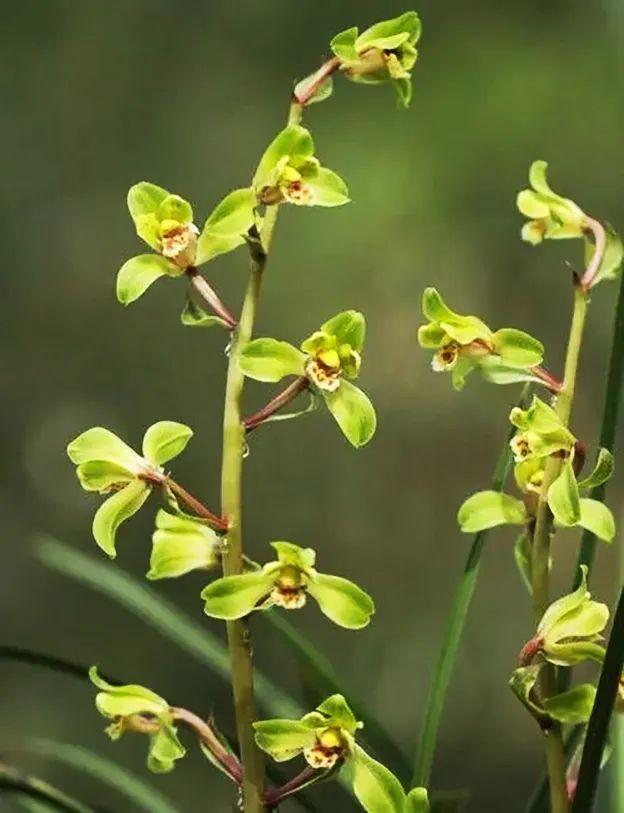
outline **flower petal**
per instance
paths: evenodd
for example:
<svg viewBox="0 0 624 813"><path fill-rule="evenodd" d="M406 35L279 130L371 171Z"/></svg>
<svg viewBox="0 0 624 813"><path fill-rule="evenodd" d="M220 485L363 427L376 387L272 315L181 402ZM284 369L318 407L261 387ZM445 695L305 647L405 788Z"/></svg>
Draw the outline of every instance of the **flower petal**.
<svg viewBox="0 0 624 813"><path fill-rule="evenodd" d="M341 577L320 573L314 571L311 575L308 585L308 593L317 601L322 612L331 620L338 625L348 629L360 629L368 625L375 610L374 602L368 594L352 582Z"/></svg>
<svg viewBox="0 0 624 813"><path fill-rule="evenodd" d="M207 586L201 593L201 597L205 602L204 612L209 616L225 620L232 620L244 617L254 610L257 604L269 594L274 583L274 572L265 568L260 571L228 576L218 579Z"/></svg>
<svg viewBox="0 0 624 813"><path fill-rule="evenodd" d="M271 719L253 723L255 731L255 739L258 747L270 755L275 761L280 762L290 760L307 748L314 744L316 737L315 728L311 724L304 721L283 719Z"/></svg>
<svg viewBox="0 0 624 813"><path fill-rule="evenodd" d="M164 257L154 254L146 254L133 257L124 263L117 275L116 290L117 300L124 305L128 305L136 300L159 278L163 276L177 276L183 273L180 269Z"/></svg>
<svg viewBox="0 0 624 813"><path fill-rule="evenodd" d="M288 375L303 375L304 369L305 355L291 344L271 338L257 338L244 345L240 352L239 361L240 368L245 375L256 380L266 382L276 382Z"/></svg>
<svg viewBox="0 0 624 813"><path fill-rule="evenodd" d="M354 744L352 754L349 760L353 771L353 790L356 797L364 809L370 813L404 813L406 800L405 794L400 782L385 766L373 759L358 745Z"/></svg>
<svg viewBox="0 0 624 813"><path fill-rule="evenodd" d="M144 435L142 447L144 457L152 464L159 466L180 454L184 449L193 435L193 430L184 424L172 421L163 420L156 423L148 428Z"/></svg>
<svg viewBox="0 0 624 813"><path fill-rule="evenodd" d="M112 558L116 558L116 534L121 523L133 516L143 505L151 492L151 488L145 481L136 479L131 482L104 502L99 508L94 517L92 529L95 540L100 548Z"/></svg>
<svg viewBox="0 0 624 813"><path fill-rule="evenodd" d="M346 380L342 380L339 387L333 392L323 391L323 396L328 407L346 438L354 447L358 448L368 443L374 434L376 427L376 414L373 406L367 395L357 387Z"/></svg>

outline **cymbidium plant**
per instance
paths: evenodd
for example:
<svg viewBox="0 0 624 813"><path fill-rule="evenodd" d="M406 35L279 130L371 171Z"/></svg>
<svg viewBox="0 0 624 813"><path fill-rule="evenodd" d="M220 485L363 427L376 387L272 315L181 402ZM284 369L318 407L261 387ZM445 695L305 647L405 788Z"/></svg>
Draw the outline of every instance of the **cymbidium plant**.
<svg viewBox="0 0 624 813"><path fill-rule="evenodd" d="M518 193L517 207L529 220L522 228L522 238L533 246L550 239L581 239L585 247L585 271L573 274L573 311L562 379L542 367L544 349L538 341L516 329L493 331L477 317L459 315L446 306L434 288L425 290L422 309L429 322L418 330L420 345L434 351L432 366L435 371L451 371L455 388L462 389L467 375L475 370L488 382L502 384L524 381L540 388L529 404L512 408L510 448L519 498L498 489L476 492L459 507L458 522L463 532L478 534L467 563L466 586L461 585L438 675L446 677L452 665L447 652L456 652L458 633L473 586L481 535L492 527L516 525L521 529L514 551L519 570L532 598L536 628L520 651L518 668L511 677L511 688L543 730L549 778L551 813L568 812L576 784L566 774L567 760L563 735L565 726L586 724L590 716L596 691L592 684L583 683L569 688L569 670L586 661L603 662L605 651L600 639L610 615L607 606L591 600L587 587L588 567L582 565L574 592L551 603L550 573L556 563L552 543L557 528L582 527L604 542L611 542L615 534L614 516L602 502L580 494L608 481L613 471L613 456L605 447L597 450L595 468L583 477L588 445L576 436L570 422L590 294L599 282L616 278L622 264L622 244L615 232L551 189L546 179L547 163L537 160L530 168L530 188ZM423 781L430 768L442 688L437 693L434 685L416 778Z"/></svg>
<svg viewBox="0 0 624 813"><path fill-rule="evenodd" d="M324 401L346 439L356 448L370 441L376 429L376 413L368 397L353 382L360 372L365 333L364 316L348 309L329 319L297 346L271 338L253 338L255 315L278 211L281 205L335 207L349 203L348 189L340 176L320 163L311 133L300 122L307 107L330 97L334 73L357 82L394 84L404 105L408 104L421 22L413 11L379 23L359 34L355 27L336 36L330 46L334 56L295 86L287 123L264 150L248 186L227 193L199 228L190 202L154 183L140 182L129 189L128 206L137 234L152 250L125 261L117 276L117 299L125 306L137 301L161 276L186 281L187 300L180 317L184 326L225 328L228 360L225 393L220 511L212 510L174 479L165 465L183 451L194 432L186 425L162 420L146 430L140 455L108 429L97 427L85 431L69 444L68 453L83 488L108 496L94 515L93 535L100 548L113 558L120 525L142 508L153 491L160 499L147 578L153 581L180 577L192 571L222 571L202 591L205 614L226 622L238 743L230 745L213 722L169 703L149 689L135 685L114 686L92 669L90 675L97 689L96 706L112 722L107 731L115 739L128 730L149 736L148 768L158 772L170 771L186 753L177 733L181 725L192 730L205 756L235 784L241 811L259 813L276 808L282 800L333 774L346 778L362 808L372 813L424 813L430 809L426 789L421 787L407 793L393 773L361 748L354 735L361 726L340 694L329 698L301 720L258 720L255 708L251 637L248 623L251 613L301 609L311 597L325 617L344 628L357 631L370 623L375 607L370 596L348 579L316 570L316 551L283 541L271 542L276 558L261 566L244 554L242 532L242 467L251 431L283 414L280 410L307 390L313 406ZM240 317L233 316L203 272L204 265L244 245L251 256L251 269ZM241 410L245 378L275 383L288 375L295 378L261 410L246 418ZM280 762L302 754L309 766L280 787L265 782L265 752ZM520 367L540 364L542 347L528 339ZM519 334L495 345L514 357L513 345L525 341Z"/></svg>

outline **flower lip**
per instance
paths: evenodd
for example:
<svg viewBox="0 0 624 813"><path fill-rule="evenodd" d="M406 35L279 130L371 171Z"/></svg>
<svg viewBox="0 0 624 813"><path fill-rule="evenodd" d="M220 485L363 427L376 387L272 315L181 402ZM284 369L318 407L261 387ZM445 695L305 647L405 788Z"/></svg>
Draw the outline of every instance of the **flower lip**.
<svg viewBox="0 0 624 813"><path fill-rule="evenodd" d="M306 581L304 576L300 569L293 565L287 565L281 569L280 574L275 584L271 593L271 599L273 603L285 609L299 609L306 605L307 593Z"/></svg>
<svg viewBox="0 0 624 813"><path fill-rule="evenodd" d="M531 451L528 440L525 434L521 433L514 436L509 443L516 462L523 462L530 455Z"/></svg>
<svg viewBox="0 0 624 813"><path fill-rule="evenodd" d="M329 366L323 362L321 358L317 354L317 358L309 357L305 364L305 372L307 376L319 389L331 392L337 390L340 385L340 379L342 372L340 366L337 367Z"/></svg>
<svg viewBox="0 0 624 813"><path fill-rule="evenodd" d="M194 263L196 253L198 229L193 223L185 225L175 221L164 221L161 225L161 254L172 261L181 268L186 268Z"/></svg>
<svg viewBox="0 0 624 813"><path fill-rule="evenodd" d="M311 747L304 749L304 756L309 765L313 768L318 769L330 769L334 767L339 759L344 755L346 748L339 729L335 728L328 728L318 733L314 744Z"/></svg>
<svg viewBox="0 0 624 813"><path fill-rule="evenodd" d="M459 355L459 345L455 342L449 342L438 350L434 355L431 363L432 369L436 372L441 372L453 369L457 362Z"/></svg>

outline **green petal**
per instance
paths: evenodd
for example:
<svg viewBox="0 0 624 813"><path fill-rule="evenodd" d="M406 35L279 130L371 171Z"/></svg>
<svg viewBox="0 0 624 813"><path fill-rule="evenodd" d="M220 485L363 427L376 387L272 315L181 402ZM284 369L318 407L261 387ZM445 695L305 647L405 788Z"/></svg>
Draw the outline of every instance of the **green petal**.
<svg viewBox="0 0 624 813"><path fill-rule="evenodd" d="M373 406L367 395L356 386L343 379L338 389L333 392L322 391L323 396L328 407L346 438L354 447L358 448L368 443L374 434L376 427L376 414Z"/></svg>
<svg viewBox="0 0 624 813"><path fill-rule="evenodd" d="M605 652L605 648L599 644L591 641L585 641L581 640L568 643L560 644L549 644L544 650L547 660L554 665L569 667L574 666L589 660L599 663L604 662Z"/></svg>
<svg viewBox="0 0 624 813"><path fill-rule="evenodd" d="M161 203L170 195L168 191L154 184L147 182L140 182L130 188L127 198L128 207L136 228L137 234L149 244L152 248L157 249L159 244L158 237L159 211Z"/></svg>
<svg viewBox="0 0 624 813"><path fill-rule="evenodd" d="M574 725L586 723L591 715L596 693L595 687L589 684L582 684L566 692L543 699L544 710L553 718L561 723Z"/></svg>
<svg viewBox="0 0 624 813"><path fill-rule="evenodd" d="M118 484L130 482L134 477L125 468L107 461L95 460L80 464L75 471L83 488L88 491L96 491L101 493L105 493Z"/></svg>
<svg viewBox="0 0 624 813"><path fill-rule="evenodd" d="M112 558L116 558L116 534L121 523L133 516L142 506L149 496L151 489L147 483L141 480L134 480L104 502L95 514L92 529L95 540L99 547Z"/></svg>
<svg viewBox="0 0 624 813"><path fill-rule="evenodd" d="M163 276L178 276L184 272L164 257L154 254L146 254L131 258L122 266L117 275L116 290L117 300L124 305L128 305L136 300L159 278Z"/></svg>
<svg viewBox="0 0 624 813"><path fill-rule="evenodd" d="M175 578L197 569L209 569L215 567L219 561L220 543L218 535L206 525L196 520L171 514L161 508L156 517L156 529L152 538L153 545L147 579L154 580L164 578Z"/></svg>
<svg viewBox="0 0 624 813"><path fill-rule="evenodd" d="M349 310L340 313L333 317L322 325L320 329L323 333L329 334L335 336L339 344L349 344L356 352L361 352L364 344L366 331L366 324L364 314L354 310Z"/></svg>
<svg viewBox="0 0 624 813"><path fill-rule="evenodd" d="M434 323L429 323L418 328L417 338L420 346L425 349L439 349L449 338L444 330L438 325Z"/></svg>
<svg viewBox="0 0 624 813"><path fill-rule="evenodd" d="M170 772L174 767L175 761L184 757L186 753L185 749L178 738L176 729L173 725L161 721L161 726L157 733L150 738L150 745L147 763L148 769L153 772L161 774Z"/></svg>
<svg viewBox="0 0 624 813"><path fill-rule="evenodd" d="M548 164L545 160L537 160L532 163L529 172L529 182L535 191L543 195L551 197L555 197L555 193L551 189L547 181L546 176Z"/></svg>
<svg viewBox="0 0 624 813"><path fill-rule="evenodd" d="M304 180L311 193L310 205L326 207L334 207L344 205L350 201L347 185L339 175L328 169L323 167L317 167L311 175L303 174Z"/></svg>
<svg viewBox="0 0 624 813"><path fill-rule="evenodd" d="M105 461L116 465L133 475L140 473L144 467L144 463L141 457L130 447L112 432L102 427L95 427L86 431L73 440L67 447L67 453L71 461L77 465L93 461Z"/></svg>
<svg viewBox="0 0 624 813"><path fill-rule="evenodd" d="M144 456L150 463L159 466L180 454L184 449L193 435L193 430L186 425L176 422L163 420L156 423L149 427L145 433L142 447Z"/></svg>
<svg viewBox="0 0 624 813"><path fill-rule="evenodd" d="M462 345L466 345L478 339L489 341L492 335L491 331L481 320L474 316L457 314L446 305L438 292L435 288L428 288L423 292L422 305L423 313L430 321L439 325L450 337Z"/></svg>
<svg viewBox="0 0 624 813"><path fill-rule="evenodd" d="M408 11L395 18L379 22L366 29L357 39L356 47L359 52L372 47L382 50L393 50L406 41L414 45L420 37L421 25L418 14L414 11Z"/></svg>
<svg viewBox="0 0 624 813"><path fill-rule="evenodd" d="M352 582L340 577L314 572L311 576L308 586L308 592L317 601L322 612L332 621L338 625L348 629L360 629L368 625L375 610L374 602L369 595Z"/></svg>
<svg viewBox="0 0 624 813"><path fill-rule="evenodd" d="M502 363L500 357L492 355L480 359L478 363L478 369L482 378L488 382L497 385L506 385L523 382L531 382L542 386L546 386L544 381L527 370L509 366Z"/></svg>
<svg viewBox="0 0 624 813"><path fill-rule="evenodd" d="M335 55L345 63L352 63L358 61L358 55L355 47L355 43L358 36L358 27L352 27L334 36L330 43L330 48Z"/></svg>
<svg viewBox="0 0 624 813"><path fill-rule="evenodd" d="M509 495L495 491L483 491L474 494L463 503L458 512L458 522L463 532L472 533L502 525L521 525L527 522L528 516L523 502Z"/></svg>
<svg viewBox="0 0 624 813"><path fill-rule="evenodd" d="M577 524L588 530L604 542L612 542L616 532L615 521L612 513L608 507L599 501L587 498L580 498L580 517Z"/></svg>
<svg viewBox="0 0 624 813"><path fill-rule="evenodd" d="M270 755L275 761L280 762L289 760L296 756L306 748L310 747L314 744L316 736L314 727L304 721L281 719L272 719L253 723L255 731L255 739L258 747Z"/></svg>
<svg viewBox="0 0 624 813"><path fill-rule="evenodd" d="M229 251L244 243L245 237L255 222L256 194L252 188L242 188L229 193L216 207L206 221L198 240L196 260L197 265L204 263L221 253Z"/></svg>
<svg viewBox="0 0 624 813"><path fill-rule="evenodd" d="M150 690L142 686L132 684L117 686L111 685L98 675L97 669L94 665L89 671L90 680L100 691L96 696L96 706L101 715L111 718L129 716L133 714L152 714L157 716L169 710L168 702Z"/></svg>
<svg viewBox="0 0 624 813"><path fill-rule="evenodd" d="M594 279L594 284L600 281L617 279L620 273L624 256L624 247L621 239L618 235L608 224L604 224L606 233L606 244L605 249L600 267ZM587 262L590 260L594 250L594 246L587 240L589 248L587 254Z"/></svg>
<svg viewBox="0 0 624 813"><path fill-rule="evenodd" d="M494 350L501 358L503 364L512 367L527 368L542 364L544 349L542 343L523 331L509 328L497 330L493 335L493 342Z"/></svg>
<svg viewBox="0 0 624 813"><path fill-rule="evenodd" d="M602 632L608 623L609 609L605 604L591 600L587 597L582 603L562 616L553 624L545 637L546 641L555 643L563 642L567 639L576 638L586 638L591 640Z"/></svg>
<svg viewBox="0 0 624 813"><path fill-rule="evenodd" d="M256 380L267 382L276 382L288 375L303 375L304 369L305 355L292 345L287 342L269 338L257 338L244 345L240 352L239 361L240 368L245 375Z"/></svg>
<svg viewBox="0 0 624 813"><path fill-rule="evenodd" d="M308 570L314 566L316 558L316 552L311 548L303 548L295 544L284 541L277 541L269 543L277 553L280 564L287 565L292 565L304 571Z"/></svg>
<svg viewBox="0 0 624 813"><path fill-rule="evenodd" d="M579 483L579 488L584 489L592 489L608 481L614 473L614 459L612 454L607 448L600 448L598 454L597 460L593 470L590 474Z"/></svg>
<svg viewBox="0 0 624 813"><path fill-rule="evenodd" d="M353 771L353 790L356 797L364 809L370 813L404 813L406 801L405 793L398 779L384 766L370 757L361 747L354 744L352 756L349 761L352 765Z"/></svg>
<svg viewBox="0 0 624 813"><path fill-rule="evenodd" d="M548 218L550 214L549 206L532 190L525 189L520 192L517 197L517 207L523 215L531 219L539 219Z"/></svg>
<svg viewBox="0 0 624 813"><path fill-rule="evenodd" d="M314 155L314 143L309 131L299 125L289 125L279 133L267 148L262 157L253 179L253 186L255 190L260 190L264 187L273 185L277 179L275 172L282 159L304 159Z"/></svg>
<svg viewBox="0 0 624 813"><path fill-rule="evenodd" d="M209 616L225 620L232 620L241 618L249 614L255 609L257 604L267 597L270 593L275 580L275 571L263 567L261 571L223 577L209 584L201 593L201 597L205 602L204 612Z"/></svg>
<svg viewBox="0 0 624 813"><path fill-rule="evenodd" d="M544 637L548 635L553 626L568 613L578 607L586 600L591 597L587 589L587 575L588 569L586 565L582 565L580 569L581 571L581 577L579 585L573 592L557 600L551 604L544 614L538 626L537 631L540 636Z"/></svg>
<svg viewBox="0 0 624 813"><path fill-rule="evenodd" d="M338 727L352 735L357 729L362 728L362 724L358 722L347 702L343 695L339 694L334 694L321 703L317 708L317 712L320 712L326 719L328 725ZM311 720L314 720L314 714L306 716Z"/></svg>
<svg viewBox="0 0 624 813"><path fill-rule="evenodd" d="M570 459L566 459L560 474L550 487L548 491L548 504L557 522L564 526L573 526L577 524L580 518L580 502L578 486Z"/></svg>
<svg viewBox="0 0 624 813"><path fill-rule="evenodd" d="M426 788L413 788L407 795L406 802L405 813L430 813L431 807L429 802L428 793Z"/></svg>
<svg viewBox="0 0 624 813"><path fill-rule="evenodd" d="M160 204L158 211L158 216L160 221L169 220L175 221L183 225L189 225L193 220L193 212L191 204L177 194L169 194Z"/></svg>

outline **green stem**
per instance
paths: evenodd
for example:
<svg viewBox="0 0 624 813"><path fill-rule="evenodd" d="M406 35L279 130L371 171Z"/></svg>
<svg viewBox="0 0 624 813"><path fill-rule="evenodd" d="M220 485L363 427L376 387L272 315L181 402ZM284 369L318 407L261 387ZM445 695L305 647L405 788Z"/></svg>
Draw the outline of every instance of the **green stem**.
<svg viewBox="0 0 624 813"><path fill-rule="evenodd" d="M442 648L437 662L427 701L424 724L421 735L412 786L429 786L432 766L442 714L470 604L478 576L481 557L488 531L481 531L474 536L459 585L456 591L445 631ZM506 438L505 443L495 467L491 485L492 489L498 491L502 489L512 463L509 441L515 430L512 429ZM524 406L530 388L526 385L518 404Z"/></svg>
<svg viewBox="0 0 624 813"><path fill-rule="evenodd" d="M229 356L224 409L221 487L222 514L228 521L227 543L222 557L223 571L226 576L240 574L243 570L242 503L242 468L245 446L245 431L242 415L242 400L244 385L244 376L239 366L240 350L252 337L260 290L277 215L277 206L271 206L267 210L261 232L255 234L250 242L251 260L250 274L239 323L233 334ZM253 668L251 640L247 622L243 619L226 623L232 675L232 686L241 762L243 769L243 801L245 813L262 813L265 809L263 802L265 770L263 754L255 744L253 726L255 714ZM295 102L291 106L288 124L297 123L301 116L301 106Z"/></svg>
<svg viewBox="0 0 624 813"><path fill-rule="evenodd" d="M537 509L532 548L532 583L535 620L538 624L550 602L550 552L553 529L553 518L547 502L548 490L559 474L561 467L561 459L553 456L547 462L540 496ZM561 420L568 425L574 397L578 365L587 311L587 295L577 283L574 293L574 305L566 356L563 384L554 407ZM550 788L551 813L567 813L568 801L565 774L566 761L560 724L550 729L546 739L546 757ZM555 668L547 663L542 671L541 692L544 698L557 694L557 681Z"/></svg>

